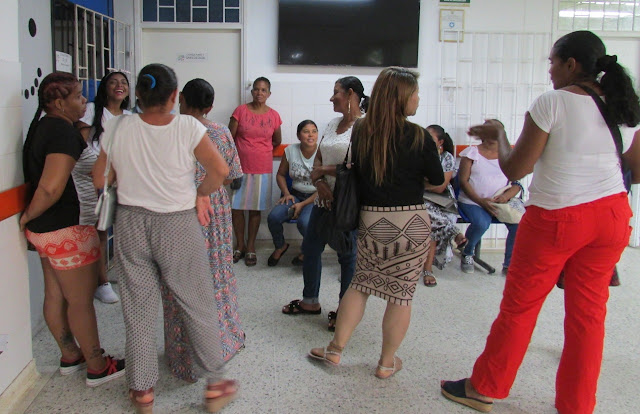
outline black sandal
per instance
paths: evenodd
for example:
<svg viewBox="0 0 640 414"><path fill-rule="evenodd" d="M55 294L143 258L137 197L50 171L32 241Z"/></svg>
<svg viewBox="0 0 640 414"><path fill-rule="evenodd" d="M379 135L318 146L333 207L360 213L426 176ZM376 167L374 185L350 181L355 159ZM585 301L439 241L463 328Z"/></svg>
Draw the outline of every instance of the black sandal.
<svg viewBox="0 0 640 414"><path fill-rule="evenodd" d="M321 314L321 308L314 310L307 310L300 306L301 300L293 300L287 305L282 309L282 313L293 316L301 314L312 314L314 315Z"/></svg>
<svg viewBox="0 0 640 414"><path fill-rule="evenodd" d="M337 309L334 313L334 311L329 312L328 317L329 322L328 326L328 330L331 332L335 332L336 323L337 321L338 312Z"/></svg>
<svg viewBox="0 0 640 414"><path fill-rule="evenodd" d="M441 392L447 399L469 407L481 412L487 413L491 411L493 407L493 402L487 402L471 397L467 397L465 389L465 383L466 379L462 379L457 381L443 381L441 385Z"/></svg>

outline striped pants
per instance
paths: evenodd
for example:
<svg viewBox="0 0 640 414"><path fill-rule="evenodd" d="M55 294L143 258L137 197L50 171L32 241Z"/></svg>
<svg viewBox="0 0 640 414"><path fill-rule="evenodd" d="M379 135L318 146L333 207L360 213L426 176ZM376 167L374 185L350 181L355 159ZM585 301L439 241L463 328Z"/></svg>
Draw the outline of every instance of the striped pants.
<svg viewBox="0 0 640 414"><path fill-rule="evenodd" d="M154 386L158 379L158 359L156 341L156 332L158 309L161 303L160 286L161 281L170 289L181 311L187 332L193 347L194 358L201 374L209 379L209 383L221 380L223 364L213 282L211 276L201 227L197 220L195 209L171 213L156 213L143 208L119 205L117 212L117 219L115 223L115 267L119 280L126 334L127 383L131 390L145 390Z"/></svg>

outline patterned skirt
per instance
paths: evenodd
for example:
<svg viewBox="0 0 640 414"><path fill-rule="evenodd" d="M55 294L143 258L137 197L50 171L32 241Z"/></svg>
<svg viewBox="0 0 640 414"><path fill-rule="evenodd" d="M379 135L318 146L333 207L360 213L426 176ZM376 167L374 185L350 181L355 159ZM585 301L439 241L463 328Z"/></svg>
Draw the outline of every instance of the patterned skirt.
<svg viewBox="0 0 640 414"><path fill-rule="evenodd" d="M231 208L235 210L248 210L263 211L272 208L272 174L244 174L242 184L240 188L232 192Z"/></svg>
<svg viewBox="0 0 640 414"><path fill-rule="evenodd" d="M365 293L377 296L395 304L406 306L410 305L429 250L430 234L430 220L424 204L393 207L381 207L363 206L360 213L360 222L358 232L356 270L350 287Z"/></svg>

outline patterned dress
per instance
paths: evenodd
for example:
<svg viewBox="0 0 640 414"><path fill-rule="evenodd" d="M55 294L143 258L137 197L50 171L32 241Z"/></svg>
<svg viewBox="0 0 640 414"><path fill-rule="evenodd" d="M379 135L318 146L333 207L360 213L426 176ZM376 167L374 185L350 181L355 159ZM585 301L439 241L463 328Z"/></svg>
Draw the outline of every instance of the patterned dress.
<svg viewBox="0 0 640 414"><path fill-rule="evenodd" d="M224 361L228 361L244 344L244 334L238 313L237 290L232 261L232 238L233 234L230 201L225 187L221 186L217 191L211 194L210 201L214 212L209 225L202 227L205 238L211 271L214 282L215 293L220 326L220 336ZM165 339L165 353L171 372L176 377L193 383L197 378L193 370L193 355L188 336L185 330L179 306L172 294L165 286L161 286L163 299ZM234 179L243 176L235 144L228 128L222 124L211 123L206 125L209 136L229 166L230 173L227 179ZM203 167L197 162L195 174L196 186L201 183L206 173Z"/></svg>
<svg viewBox="0 0 640 414"><path fill-rule="evenodd" d="M425 202L431 221L431 239L437 242L433 265L442 270L451 261L453 254L451 247L451 241L461 232L456 225L457 219L457 214L445 211L439 206L426 200ZM455 170L455 159L453 155L445 151L440 156L443 172L451 172ZM455 196L453 188L451 184L449 184L443 195L447 195L455 200Z"/></svg>

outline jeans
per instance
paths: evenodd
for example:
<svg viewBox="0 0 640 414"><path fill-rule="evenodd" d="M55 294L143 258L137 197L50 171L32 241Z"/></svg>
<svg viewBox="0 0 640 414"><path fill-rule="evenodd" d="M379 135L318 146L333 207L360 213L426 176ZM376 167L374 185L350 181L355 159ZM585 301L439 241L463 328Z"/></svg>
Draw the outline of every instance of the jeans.
<svg viewBox="0 0 640 414"><path fill-rule="evenodd" d="M474 255L475 248L478 243L492 222L493 217L485 210L481 207L477 205L458 203L459 210L464 214L470 223L465 235L468 241L463 251L464 256L470 256ZM519 224L510 224L504 223L508 230L508 236L506 240L505 253L503 267L509 267L517 230Z"/></svg>
<svg viewBox="0 0 640 414"><path fill-rule="evenodd" d="M314 205L311 211L307 231L303 248L304 259L303 268L304 287L303 292L303 300L305 303L312 304L318 303L322 269L321 257L327 243L323 238L319 237L316 228L317 218L321 212L321 208ZM350 233L353 241L353 247L352 251L346 254L342 254L338 253L338 261L341 266L341 286L339 298L340 300L350 285L355 269L357 245L357 229Z"/></svg>
<svg viewBox="0 0 640 414"><path fill-rule="evenodd" d="M285 240L283 232L283 224L289 220L288 213L289 208L295 203L288 203L289 204L279 204L274 207L269 214L267 219L268 227L271 233L275 248L278 249L282 248L285 244ZM296 223L298 230L303 237L303 245L308 226L310 216L312 208L312 204L309 204L302 209ZM297 204L307 199L312 194L292 193Z"/></svg>

